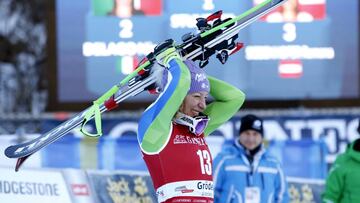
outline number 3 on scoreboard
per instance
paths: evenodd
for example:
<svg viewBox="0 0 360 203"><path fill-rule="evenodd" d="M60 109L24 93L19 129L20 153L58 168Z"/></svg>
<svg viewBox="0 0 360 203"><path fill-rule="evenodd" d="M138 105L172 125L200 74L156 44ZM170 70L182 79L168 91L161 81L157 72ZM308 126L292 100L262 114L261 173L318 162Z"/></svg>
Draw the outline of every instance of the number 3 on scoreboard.
<svg viewBox="0 0 360 203"><path fill-rule="evenodd" d="M206 150L198 150L197 153L198 157L199 155L200 161L201 170L202 174L204 174L211 175L212 173L211 157L208 151Z"/></svg>

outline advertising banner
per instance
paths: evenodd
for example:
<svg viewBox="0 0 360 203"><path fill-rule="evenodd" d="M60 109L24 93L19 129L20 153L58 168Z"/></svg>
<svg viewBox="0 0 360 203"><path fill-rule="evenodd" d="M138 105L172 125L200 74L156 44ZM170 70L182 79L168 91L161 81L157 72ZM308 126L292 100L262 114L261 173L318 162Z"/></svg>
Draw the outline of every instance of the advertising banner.
<svg viewBox="0 0 360 203"><path fill-rule="evenodd" d="M37 202L62 203L71 203L71 201L65 182L61 173L56 171L32 170L21 170L18 172L14 172L12 169L0 168L0 198L1 202L12 203Z"/></svg>
<svg viewBox="0 0 360 203"><path fill-rule="evenodd" d="M359 123L359 117L355 115L342 114L332 115L318 115L314 113L307 115L289 113L281 116L261 116L264 120L264 136L267 141L287 141L312 140L317 141L321 140L325 142L328 153L325 158L328 163L333 162L337 154L344 152L349 143L359 137L357 130ZM99 138L98 145L101 153L105 153L112 152L121 158L123 153L127 155L123 159L126 159L131 155L135 157L141 157L138 150L136 140L138 119L134 118L120 118L103 119L103 136ZM238 130L240 126L240 117L236 116L221 126L208 137L209 138L214 145L212 152L214 157L218 151L218 143L222 144L224 140L231 140L238 135ZM45 120L43 124L43 130L46 132L62 122L61 121L51 120ZM83 144L81 140L84 137L77 132L73 132L74 142L74 146ZM138 151L137 153L130 153L124 152L124 147L130 150L134 150ZM87 125L89 131L94 130L94 125ZM68 136L62 139L64 142L73 139ZM130 143L133 147L127 147L121 142ZM99 165L107 166L108 164L100 161ZM116 147L116 150L110 150L111 146ZM100 150L104 144L104 150ZM130 170L133 168L129 168L125 170ZM211 139L217 140L213 142ZM59 148L58 150L64 151Z"/></svg>
<svg viewBox="0 0 360 203"><path fill-rule="evenodd" d="M266 142L270 143L268 147L281 162L287 175L308 178L325 178L327 173L328 167L335 159L338 154L344 152L348 144L360 136L357 130L359 123L359 117L355 114L323 114L298 112L296 113L286 113L276 116L266 116L275 114L260 115L264 120L264 135ZM119 115L119 117L103 118L103 131L104 135L98 138L89 138L84 136L79 132L75 130L37 153L27 163L34 167L69 168L120 170L147 171L147 169L142 158L136 135L137 133L138 118L134 115L128 117ZM225 143L232 143L234 137L238 136L241 115L237 115L221 126L209 136L206 138L213 157L217 155ZM42 122L42 133L50 130L59 125L62 121L54 119L44 119ZM6 139L2 137L3 149L16 141L17 137ZM13 167L15 160L5 159L0 165ZM89 130L94 130L94 126L90 124L85 127ZM297 157L292 155L297 153ZM310 153L311 159L308 158Z"/></svg>
<svg viewBox="0 0 360 203"><path fill-rule="evenodd" d="M109 173L89 172L88 176L92 187L95 192L99 203L123 203L132 202L153 203L157 202L154 189L150 178L148 174L144 173L125 172Z"/></svg>
<svg viewBox="0 0 360 203"><path fill-rule="evenodd" d="M68 169L63 169L62 172L64 176L66 183L67 186L72 199L72 203L95 203L91 189L88 181L86 172L84 170Z"/></svg>
<svg viewBox="0 0 360 203"><path fill-rule="evenodd" d="M89 175L90 182L98 197L99 203L114 203L137 202L147 203L156 202L156 197L149 175L144 173L143 175L136 175L132 172L125 172L107 173L91 172ZM321 202L321 195L324 189L325 180L321 179L313 179L293 177L287 177L289 197L290 197L290 203L310 203Z"/></svg>
<svg viewBox="0 0 360 203"><path fill-rule="evenodd" d="M287 179L288 183L288 189L290 197L290 203L313 203L322 202L321 199L321 195L324 189L325 180L311 179L305 179L288 177Z"/></svg>

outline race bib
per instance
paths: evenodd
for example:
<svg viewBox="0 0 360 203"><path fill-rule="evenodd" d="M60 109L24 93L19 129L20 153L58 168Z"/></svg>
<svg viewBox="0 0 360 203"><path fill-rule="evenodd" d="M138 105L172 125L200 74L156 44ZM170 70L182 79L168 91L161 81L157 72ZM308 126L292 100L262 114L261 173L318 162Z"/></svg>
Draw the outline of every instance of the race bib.
<svg viewBox="0 0 360 203"><path fill-rule="evenodd" d="M257 187L249 187L245 188L245 203L260 203L260 189Z"/></svg>

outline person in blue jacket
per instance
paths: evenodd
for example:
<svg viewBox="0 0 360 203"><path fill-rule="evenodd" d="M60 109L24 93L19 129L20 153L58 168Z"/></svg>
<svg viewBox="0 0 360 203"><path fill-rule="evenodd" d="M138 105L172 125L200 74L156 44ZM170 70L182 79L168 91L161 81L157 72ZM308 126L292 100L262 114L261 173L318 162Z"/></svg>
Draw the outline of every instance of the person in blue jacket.
<svg viewBox="0 0 360 203"><path fill-rule="evenodd" d="M271 203L288 202L289 200L285 176L278 160L267 153L264 147L263 140L263 123L262 119L254 115L249 114L241 118L241 124L239 132L239 136L235 138L234 143L225 146L222 150L216 157L214 161L214 183L215 197L214 202L219 203Z"/></svg>

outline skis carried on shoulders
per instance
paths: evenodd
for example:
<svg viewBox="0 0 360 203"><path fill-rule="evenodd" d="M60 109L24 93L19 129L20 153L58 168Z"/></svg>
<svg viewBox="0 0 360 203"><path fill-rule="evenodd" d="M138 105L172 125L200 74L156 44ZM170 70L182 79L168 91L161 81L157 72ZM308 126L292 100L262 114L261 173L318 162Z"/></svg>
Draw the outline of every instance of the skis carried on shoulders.
<svg viewBox="0 0 360 203"><path fill-rule="evenodd" d="M155 47L154 52L149 53L139 64L135 71L134 71L94 102L92 106L77 114L50 131L30 141L21 144L9 146L5 151L5 155L10 158L18 158L15 168L16 172L27 158L44 147L54 142L62 137L75 128L81 126L81 131L88 136L96 137L102 135L101 124L101 113L114 109L120 103L130 97L132 97L146 90L150 92L157 92L156 81L158 71L153 71L152 68L156 62L156 57L170 48L178 53L184 60L187 59L199 62L199 66L203 68L208 64L209 58L215 54L217 59L223 64L227 61L229 56L237 52L243 47L242 43L236 42L240 30L276 8L287 0L265 0L265 1L248 10L242 14L233 18L221 19L222 11L218 11L214 13L206 18L198 18L196 25L199 31L197 34L189 33L182 36L182 43L177 45L171 38ZM96 134L87 133L84 129L85 124L91 119L95 119L96 130Z"/></svg>
<svg viewBox="0 0 360 203"><path fill-rule="evenodd" d="M103 133L101 132L100 114L106 111L116 108L119 103L125 100L130 97L135 96L145 90L149 87L155 83L157 75L153 74L149 75L146 71L142 71L143 75L139 75L130 80L126 86L115 86L109 90L109 91L93 103L97 102L101 103L98 107L98 113L90 113L94 111L94 105L77 114L50 131L30 141L21 144L10 146L5 150L5 155L10 158L18 158L15 168L15 171L17 171L27 158L44 147L54 142L65 135L72 130L80 126L84 127L87 121L95 117L95 121L97 129L100 129L97 134L91 134L86 132L82 129L82 133L87 133L88 136L99 136ZM105 98L109 98L105 101L104 100ZM147 74L149 76L144 76Z"/></svg>

